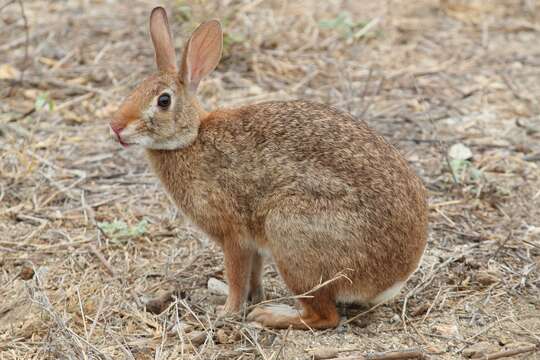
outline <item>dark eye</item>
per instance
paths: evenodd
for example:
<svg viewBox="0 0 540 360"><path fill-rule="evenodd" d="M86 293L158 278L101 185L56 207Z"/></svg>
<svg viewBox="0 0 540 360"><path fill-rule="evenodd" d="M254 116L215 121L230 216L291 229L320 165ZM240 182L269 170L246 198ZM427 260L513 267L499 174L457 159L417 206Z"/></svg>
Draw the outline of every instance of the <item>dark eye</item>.
<svg viewBox="0 0 540 360"><path fill-rule="evenodd" d="M158 101L157 102L159 107L163 108L164 109L168 108L171 102L171 98L169 94L165 93L158 97Z"/></svg>

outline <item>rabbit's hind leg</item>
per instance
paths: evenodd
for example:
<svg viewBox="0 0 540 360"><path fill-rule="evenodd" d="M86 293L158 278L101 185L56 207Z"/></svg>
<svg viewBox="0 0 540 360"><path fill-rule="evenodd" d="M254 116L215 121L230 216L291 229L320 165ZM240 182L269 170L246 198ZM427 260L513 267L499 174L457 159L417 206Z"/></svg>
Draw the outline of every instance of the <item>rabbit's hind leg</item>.
<svg viewBox="0 0 540 360"><path fill-rule="evenodd" d="M275 306L257 307L248 315L247 319L251 321L255 321L269 328L284 329L291 327L295 329L321 329L334 328L339 324L340 318L334 301L328 295L327 291L317 291L312 298L303 298L298 300L302 307L302 311L295 310L291 308L285 310L283 306Z"/></svg>

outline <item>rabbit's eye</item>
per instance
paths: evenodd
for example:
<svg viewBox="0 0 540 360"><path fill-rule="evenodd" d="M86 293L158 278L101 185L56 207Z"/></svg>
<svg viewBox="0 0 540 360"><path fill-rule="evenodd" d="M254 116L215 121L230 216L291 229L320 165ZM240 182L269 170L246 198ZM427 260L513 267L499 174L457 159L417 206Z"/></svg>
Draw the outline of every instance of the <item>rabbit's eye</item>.
<svg viewBox="0 0 540 360"><path fill-rule="evenodd" d="M157 102L158 106L164 109L168 108L171 102L171 98L169 94L165 93L161 95L158 98Z"/></svg>

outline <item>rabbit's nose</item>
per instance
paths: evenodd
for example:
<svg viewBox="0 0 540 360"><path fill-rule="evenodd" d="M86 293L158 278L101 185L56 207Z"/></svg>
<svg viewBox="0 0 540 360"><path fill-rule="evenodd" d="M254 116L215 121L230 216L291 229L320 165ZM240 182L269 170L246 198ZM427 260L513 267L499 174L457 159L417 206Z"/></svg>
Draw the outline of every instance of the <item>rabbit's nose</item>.
<svg viewBox="0 0 540 360"><path fill-rule="evenodd" d="M111 122L110 125L111 134L115 133L114 134L114 135L119 136L121 131L125 128L124 127L118 124L116 124L113 122Z"/></svg>
<svg viewBox="0 0 540 360"><path fill-rule="evenodd" d="M126 147L128 144L123 141L120 135L120 132L125 128L121 127L120 128L113 126L112 123L109 127L110 131L110 135L118 142L123 146Z"/></svg>

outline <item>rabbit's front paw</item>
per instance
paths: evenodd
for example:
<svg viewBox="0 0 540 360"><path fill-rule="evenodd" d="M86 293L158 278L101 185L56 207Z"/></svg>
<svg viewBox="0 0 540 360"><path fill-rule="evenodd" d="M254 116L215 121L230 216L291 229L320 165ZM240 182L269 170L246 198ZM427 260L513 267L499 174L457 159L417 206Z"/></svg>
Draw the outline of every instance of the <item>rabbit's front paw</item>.
<svg viewBox="0 0 540 360"><path fill-rule="evenodd" d="M228 298L226 302L224 305L218 305L216 308L216 313L219 318L224 317L236 314L240 312L241 308L241 304L235 301L230 301Z"/></svg>

